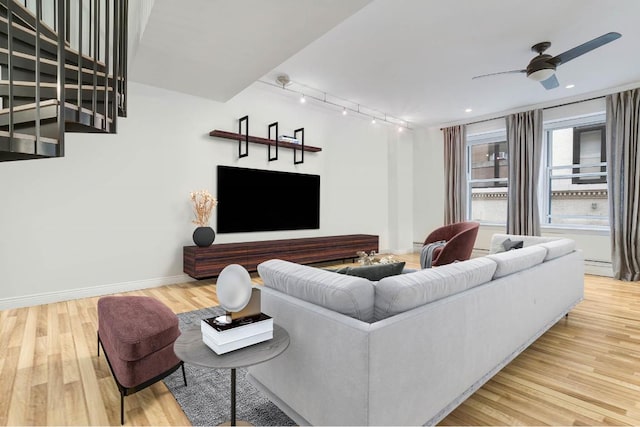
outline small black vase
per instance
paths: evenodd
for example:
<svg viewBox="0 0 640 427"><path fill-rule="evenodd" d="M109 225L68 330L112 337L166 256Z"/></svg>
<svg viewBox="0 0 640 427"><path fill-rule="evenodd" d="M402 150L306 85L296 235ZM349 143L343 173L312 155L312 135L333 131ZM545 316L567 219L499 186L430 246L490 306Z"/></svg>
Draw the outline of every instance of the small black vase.
<svg viewBox="0 0 640 427"><path fill-rule="evenodd" d="M193 240L196 245L200 247L206 247L211 246L215 239L215 233L212 228L207 226L208 227L197 227L194 231L193 236Z"/></svg>

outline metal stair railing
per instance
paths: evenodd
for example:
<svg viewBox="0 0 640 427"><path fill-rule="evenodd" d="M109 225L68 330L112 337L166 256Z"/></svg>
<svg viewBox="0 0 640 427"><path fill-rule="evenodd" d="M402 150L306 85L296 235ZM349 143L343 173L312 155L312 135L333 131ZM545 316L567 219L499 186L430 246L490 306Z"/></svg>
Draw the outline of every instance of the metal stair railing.
<svg viewBox="0 0 640 427"><path fill-rule="evenodd" d="M0 36L7 36L0 48L0 71L5 64L7 71L6 80L0 81L0 95L6 103L0 113L0 161L64 156L64 131L116 133L117 116L126 116L127 64L127 23L128 0L47 0L47 16L53 11L54 19L44 19L43 0L0 0L0 27L6 22L6 31L0 30ZM57 116L53 119L50 100L57 104ZM26 119L32 109L33 122ZM52 78L56 83L55 97L51 96L54 90Z"/></svg>

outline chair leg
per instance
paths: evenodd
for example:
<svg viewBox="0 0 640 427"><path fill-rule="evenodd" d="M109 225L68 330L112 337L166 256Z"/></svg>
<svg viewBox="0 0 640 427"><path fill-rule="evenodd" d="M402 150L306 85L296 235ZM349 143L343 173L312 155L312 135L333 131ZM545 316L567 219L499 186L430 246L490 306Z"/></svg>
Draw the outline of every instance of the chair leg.
<svg viewBox="0 0 640 427"><path fill-rule="evenodd" d="M124 423L124 395L121 391L121 397L120 401L121 405L121 425L125 424Z"/></svg>
<svg viewBox="0 0 640 427"><path fill-rule="evenodd" d="M185 371L184 364L183 362L181 367L182 369L183 378L185 387L187 386L186 374Z"/></svg>
<svg viewBox="0 0 640 427"><path fill-rule="evenodd" d="M99 358L100 354L100 340L99 333L97 333L97 355Z"/></svg>

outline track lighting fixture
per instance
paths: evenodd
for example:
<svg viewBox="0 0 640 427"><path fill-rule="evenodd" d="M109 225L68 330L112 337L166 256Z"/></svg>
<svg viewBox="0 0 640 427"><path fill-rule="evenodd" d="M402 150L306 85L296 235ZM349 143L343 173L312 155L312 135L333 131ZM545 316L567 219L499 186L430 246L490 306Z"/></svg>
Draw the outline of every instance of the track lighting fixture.
<svg viewBox="0 0 640 427"><path fill-rule="evenodd" d="M269 81L257 80L261 83L294 93L300 95L299 102L302 104L306 103L307 98L319 102L341 108L343 117L352 111L357 116L362 116L371 118L371 123L375 125L377 121L397 125L401 133L404 129L411 130L410 124L404 120L365 106L347 99L335 96L323 91L291 80L287 74L281 74L275 77L275 84Z"/></svg>

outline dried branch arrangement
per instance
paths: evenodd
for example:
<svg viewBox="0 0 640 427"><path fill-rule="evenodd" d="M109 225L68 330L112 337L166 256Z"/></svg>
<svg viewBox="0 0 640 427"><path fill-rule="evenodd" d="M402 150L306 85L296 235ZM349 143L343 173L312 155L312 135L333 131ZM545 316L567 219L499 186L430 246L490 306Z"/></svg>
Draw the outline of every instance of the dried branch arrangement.
<svg viewBox="0 0 640 427"><path fill-rule="evenodd" d="M191 192L190 197L194 206L194 214L196 219L192 221L195 224L202 227L208 226L213 209L216 207L218 202L216 198L211 195L207 190L198 190L200 191Z"/></svg>

